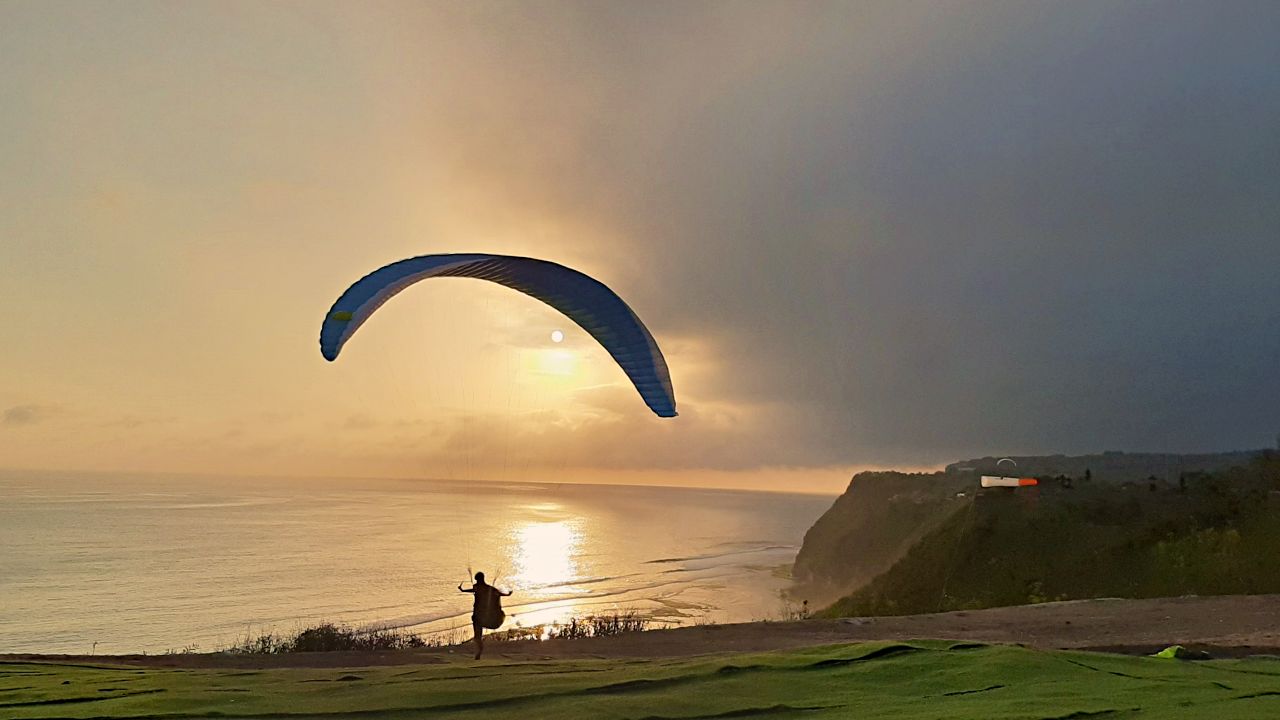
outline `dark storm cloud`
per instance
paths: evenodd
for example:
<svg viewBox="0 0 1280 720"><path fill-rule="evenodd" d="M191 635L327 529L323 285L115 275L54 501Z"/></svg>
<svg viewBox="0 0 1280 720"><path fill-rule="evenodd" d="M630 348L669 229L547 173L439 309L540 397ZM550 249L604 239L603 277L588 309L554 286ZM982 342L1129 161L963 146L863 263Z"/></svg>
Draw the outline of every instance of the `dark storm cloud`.
<svg viewBox="0 0 1280 720"><path fill-rule="evenodd" d="M667 6L567 19L563 36L523 51L550 56L548 71L578 78L569 95L608 119L573 132L576 152L547 163L582 212L594 213L626 240L622 253L641 259L628 282L642 312L661 333L708 338L727 365L712 389L723 400L788 404L801 420L783 431L823 448L822 461L927 462L992 451L1197 450L1269 445L1280 417L1280 89L1280 5L1111 3L898 5Z"/></svg>

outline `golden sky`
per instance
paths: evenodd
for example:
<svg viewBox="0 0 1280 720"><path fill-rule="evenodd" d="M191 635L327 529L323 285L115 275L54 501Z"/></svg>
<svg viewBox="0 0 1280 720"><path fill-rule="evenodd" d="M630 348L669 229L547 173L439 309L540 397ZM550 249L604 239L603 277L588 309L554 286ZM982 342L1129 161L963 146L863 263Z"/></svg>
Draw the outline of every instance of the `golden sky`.
<svg viewBox="0 0 1280 720"><path fill-rule="evenodd" d="M9 467L273 474L381 475L505 479L747 484L769 481L735 477L759 463L730 457L758 421L752 407L717 396L705 380L724 369L712 343L673 331L659 316L650 322L671 366L684 416L668 422L653 418L603 349L555 311L503 288L467 280L440 280L412 289L381 310L332 366L321 359L315 338L324 312L345 286L384 262L429 252L486 251L549 258L602 278L644 315L646 300L662 293L620 235L595 208L556 184L605 105L622 89L592 74L579 13L557 11L540 19L534 6L279 3L7 4L3 10L6 107L3 288L10 340L0 361L0 464ZM823 467L766 472L839 488L847 473ZM697 431L719 447L696 448ZM556 328L567 334L561 345L549 341Z"/></svg>
<svg viewBox="0 0 1280 720"><path fill-rule="evenodd" d="M0 363L0 467L175 472L648 482L837 490L862 466L926 467L988 453L1224 449L1268 444L1274 433L1277 277L1275 139L1278 91L1272 9L1186 4L1164 10L1117 4L755 3L9 3L0 5L0 290L6 323ZM388 302L331 365L318 352L319 321L340 291L368 271L399 258L438 252L501 252L551 259L602 279L636 309L665 351L682 415L655 419L602 349L551 309L496 285L452 278L422 284Z"/></svg>

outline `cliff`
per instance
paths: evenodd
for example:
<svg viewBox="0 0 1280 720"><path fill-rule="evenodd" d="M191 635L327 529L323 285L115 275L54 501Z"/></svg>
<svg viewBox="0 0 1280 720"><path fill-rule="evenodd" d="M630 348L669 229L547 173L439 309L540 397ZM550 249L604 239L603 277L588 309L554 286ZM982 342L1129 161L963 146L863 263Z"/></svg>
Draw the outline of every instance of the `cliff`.
<svg viewBox="0 0 1280 720"><path fill-rule="evenodd" d="M966 498L956 496L974 484L973 479L952 473L912 474L896 472L864 472L854 476L846 490L807 532L793 567L794 597L810 600L814 604L825 603L867 582L887 570L922 537L967 504Z"/></svg>
<svg viewBox="0 0 1280 720"><path fill-rule="evenodd" d="M1266 450L1188 455L1111 452L1087 455L1012 456L1017 468L999 462L1001 455L961 461L947 466L945 471L932 473L866 472L855 475L846 490L807 532L793 567L793 598L809 600L811 604L825 603L863 586L894 567L918 542L969 507L978 489L980 474L1013 474L1051 479L1061 476L1073 478L1076 488L1083 488L1086 471L1095 490L1115 492L1127 483L1143 483L1152 476L1162 481L1161 488L1176 487L1180 477L1208 473L1221 473L1269 455Z"/></svg>
<svg viewBox="0 0 1280 720"><path fill-rule="evenodd" d="M959 499L956 510L918 536L887 570L862 584L823 613L831 616L909 614L1087 598L1280 593L1280 453L1255 455L1247 464L1212 473L1189 473L1185 483L1116 484L1104 482L1077 483L1069 487L1052 482L1028 489L985 491Z"/></svg>
<svg viewBox="0 0 1280 720"><path fill-rule="evenodd" d="M1246 464L1265 450L1249 450L1217 453L1191 454L1136 453L1115 451L1075 456L1059 454L1043 456L1008 456L1017 466L999 462L1003 456L989 456L952 463L945 468L947 473L1000 474L1015 474L1026 477L1060 476L1083 477L1087 470L1094 481L1120 483L1128 481L1141 481L1152 476L1168 482L1176 482L1181 474L1196 472L1214 472Z"/></svg>

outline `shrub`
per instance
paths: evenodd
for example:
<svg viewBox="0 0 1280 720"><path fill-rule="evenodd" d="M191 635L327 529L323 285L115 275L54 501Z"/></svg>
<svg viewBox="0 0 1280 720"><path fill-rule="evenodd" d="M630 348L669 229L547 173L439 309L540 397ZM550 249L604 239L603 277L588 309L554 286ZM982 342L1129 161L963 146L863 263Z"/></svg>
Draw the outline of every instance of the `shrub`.
<svg viewBox="0 0 1280 720"><path fill-rule="evenodd" d="M575 639L612 636L633 632L641 632L648 629L653 621L634 611L629 610L609 614L570 618L563 622L538 625L526 628L518 626L491 636L498 641L506 641L566 639Z"/></svg>
<svg viewBox="0 0 1280 720"><path fill-rule="evenodd" d="M417 635L400 631L385 629L357 629L334 623L324 623L301 630L290 637L269 632L255 636L248 635L228 650L234 653L253 654L273 654L305 652L397 650L426 647L437 643L429 643Z"/></svg>

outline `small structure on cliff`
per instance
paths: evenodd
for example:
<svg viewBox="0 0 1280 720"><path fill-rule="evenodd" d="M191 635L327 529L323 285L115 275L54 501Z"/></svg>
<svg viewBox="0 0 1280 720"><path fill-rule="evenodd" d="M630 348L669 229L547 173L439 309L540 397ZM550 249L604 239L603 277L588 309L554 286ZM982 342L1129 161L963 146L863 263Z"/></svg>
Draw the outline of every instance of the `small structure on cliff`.
<svg viewBox="0 0 1280 720"><path fill-rule="evenodd" d="M980 482L982 488L990 488L1001 487L1012 488L1032 486L1037 486L1039 483L1036 478L1025 478L1001 476L982 475Z"/></svg>

